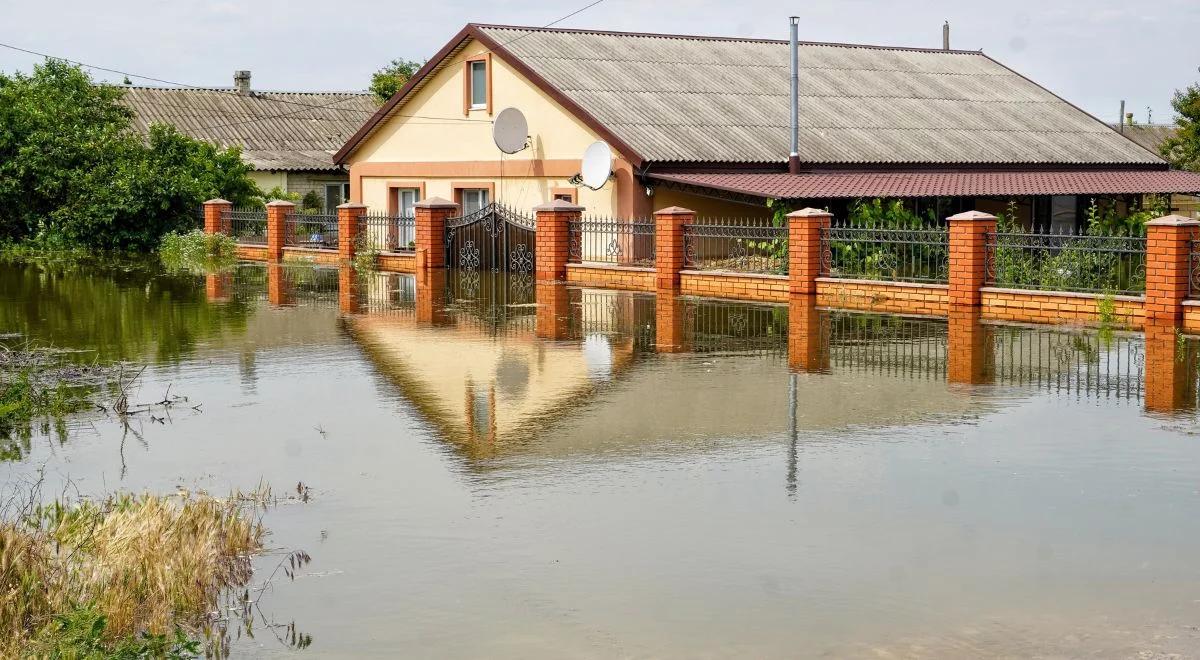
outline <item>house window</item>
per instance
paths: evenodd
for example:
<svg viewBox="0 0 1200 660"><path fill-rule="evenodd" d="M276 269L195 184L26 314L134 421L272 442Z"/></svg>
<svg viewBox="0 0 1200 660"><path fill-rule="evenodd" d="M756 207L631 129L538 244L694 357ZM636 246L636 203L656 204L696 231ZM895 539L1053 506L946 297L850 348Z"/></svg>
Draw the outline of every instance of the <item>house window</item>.
<svg viewBox="0 0 1200 660"><path fill-rule="evenodd" d="M464 74L463 106L464 114L468 114L475 110L485 110L490 113L492 104L491 93L490 68L490 53L469 60L465 63Z"/></svg>
<svg viewBox="0 0 1200 660"><path fill-rule="evenodd" d="M419 194L419 190L415 188L401 188L396 190L397 199L396 206L397 214L402 217L415 217L415 203L420 202Z"/></svg>
<svg viewBox="0 0 1200 660"><path fill-rule="evenodd" d="M461 190L461 197L462 213L466 215L479 210L485 207L489 204L489 190L484 188L465 188Z"/></svg>
<svg viewBox="0 0 1200 660"><path fill-rule="evenodd" d="M471 62L471 109L486 109L486 90L487 86L486 69L486 62L482 61Z"/></svg>

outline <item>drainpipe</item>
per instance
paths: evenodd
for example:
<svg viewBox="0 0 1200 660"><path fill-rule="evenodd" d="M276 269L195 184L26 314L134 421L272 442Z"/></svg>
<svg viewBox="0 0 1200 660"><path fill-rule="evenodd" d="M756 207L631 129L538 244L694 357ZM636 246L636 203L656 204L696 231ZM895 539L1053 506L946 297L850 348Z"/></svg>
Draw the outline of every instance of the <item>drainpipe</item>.
<svg viewBox="0 0 1200 660"><path fill-rule="evenodd" d="M789 157L789 172L796 175L799 171L798 132L799 115L798 106L798 27L799 17L793 15L790 19L790 68L791 130L791 151Z"/></svg>

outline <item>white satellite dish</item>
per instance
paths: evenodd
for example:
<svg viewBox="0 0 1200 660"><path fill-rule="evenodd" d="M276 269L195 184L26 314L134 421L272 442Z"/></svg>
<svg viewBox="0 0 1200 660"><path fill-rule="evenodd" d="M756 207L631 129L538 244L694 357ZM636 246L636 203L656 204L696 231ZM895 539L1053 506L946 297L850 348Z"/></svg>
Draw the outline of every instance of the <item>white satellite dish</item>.
<svg viewBox="0 0 1200 660"><path fill-rule="evenodd" d="M506 154L513 154L521 151L525 148L528 135L528 125L526 119L521 111L513 107L503 109L497 116L493 125L493 136L494 142L499 149Z"/></svg>
<svg viewBox="0 0 1200 660"><path fill-rule="evenodd" d="M597 141L588 146L583 155L581 169L581 178L584 185L594 190L599 190L606 184L611 175L612 152L608 144L602 141Z"/></svg>

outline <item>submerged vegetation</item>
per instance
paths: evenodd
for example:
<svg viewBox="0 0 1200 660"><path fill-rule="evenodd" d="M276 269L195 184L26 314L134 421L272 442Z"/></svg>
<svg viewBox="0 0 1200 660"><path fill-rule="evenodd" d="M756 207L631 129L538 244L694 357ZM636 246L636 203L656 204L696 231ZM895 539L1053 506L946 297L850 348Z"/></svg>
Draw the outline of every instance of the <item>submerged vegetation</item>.
<svg viewBox="0 0 1200 660"><path fill-rule="evenodd" d="M164 268L169 272L187 272L203 274L229 268L237 262L237 244L233 238L221 233L209 234L201 230L194 230L186 233L173 232L164 236L159 247L159 255Z"/></svg>
<svg viewBox="0 0 1200 660"><path fill-rule="evenodd" d="M64 352L27 347L9 347L0 345L0 460L14 460L23 456L23 448L35 425L41 425L43 432L49 432L52 425L62 435L63 417L92 407L96 394L120 379L114 367L72 364L64 359Z"/></svg>

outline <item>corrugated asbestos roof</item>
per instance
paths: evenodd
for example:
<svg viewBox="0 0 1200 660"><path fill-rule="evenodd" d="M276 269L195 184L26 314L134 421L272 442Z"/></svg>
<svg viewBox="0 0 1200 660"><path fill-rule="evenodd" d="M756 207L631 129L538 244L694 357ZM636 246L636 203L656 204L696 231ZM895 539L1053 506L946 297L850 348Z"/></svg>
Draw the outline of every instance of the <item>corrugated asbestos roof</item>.
<svg viewBox="0 0 1200 660"><path fill-rule="evenodd" d="M1124 126L1124 136L1157 155L1163 142L1177 133L1178 127L1174 125L1164 124L1137 124ZM1115 130L1119 126L1110 124Z"/></svg>
<svg viewBox="0 0 1200 660"><path fill-rule="evenodd" d="M665 182L733 192L757 197L781 199L821 199L875 197L984 197L988 196L1009 197L1032 195L1052 195L1200 193L1200 173L1177 171L1096 171L1043 172L867 172L789 174L785 173L650 173L648 177Z"/></svg>
<svg viewBox="0 0 1200 660"><path fill-rule="evenodd" d="M808 43L800 46L800 157L805 163L1162 164L1161 160L1099 121L981 53ZM785 163L789 150L789 46L784 42L490 26L476 27L573 101L649 161Z"/></svg>
<svg viewBox="0 0 1200 660"><path fill-rule="evenodd" d="M254 92L250 94L240 94L230 89L215 89L128 87L123 102L135 112L134 127L145 134L153 122L171 124L191 137L217 143L223 147L242 146L244 160L259 170L282 170L331 171L341 169L333 163L332 154L378 109L372 96L366 93Z"/></svg>

